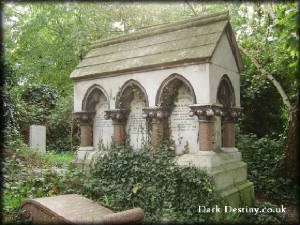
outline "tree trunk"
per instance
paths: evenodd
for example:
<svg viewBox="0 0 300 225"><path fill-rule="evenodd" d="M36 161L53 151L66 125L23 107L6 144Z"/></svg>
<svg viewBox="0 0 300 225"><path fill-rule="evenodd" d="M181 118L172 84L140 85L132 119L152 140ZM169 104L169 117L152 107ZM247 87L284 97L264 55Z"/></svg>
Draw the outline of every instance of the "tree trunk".
<svg viewBox="0 0 300 225"><path fill-rule="evenodd" d="M286 138L284 145L284 149L285 157L283 160L285 175L292 180L293 184L297 183L299 179L299 106L299 97L298 95L297 103L293 110L289 112L289 118L290 118L287 131Z"/></svg>

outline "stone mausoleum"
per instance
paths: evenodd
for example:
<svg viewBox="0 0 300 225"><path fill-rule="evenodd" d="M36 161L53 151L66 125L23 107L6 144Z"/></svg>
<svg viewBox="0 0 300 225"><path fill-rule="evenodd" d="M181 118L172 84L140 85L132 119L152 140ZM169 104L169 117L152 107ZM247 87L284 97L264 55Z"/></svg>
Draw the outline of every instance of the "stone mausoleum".
<svg viewBox="0 0 300 225"><path fill-rule="evenodd" d="M112 140L120 144L129 143L135 151L148 142L156 148L163 138L170 137L175 143L176 163L180 166L194 166L204 169L215 178L216 186L223 196L227 198L232 206L242 201L250 203L253 198L253 184L247 180L247 165L241 160L241 154L235 146L235 122L240 114L240 76L239 72L243 67L239 50L229 20L228 11L197 17L187 20L162 24L145 28L135 32L105 40L100 40L93 43L92 48L70 75L74 83L74 116L80 121L81 133L81 145L77 153L76 164L87 164L94 158L99 156L105 147L110 145Z"/></svg>

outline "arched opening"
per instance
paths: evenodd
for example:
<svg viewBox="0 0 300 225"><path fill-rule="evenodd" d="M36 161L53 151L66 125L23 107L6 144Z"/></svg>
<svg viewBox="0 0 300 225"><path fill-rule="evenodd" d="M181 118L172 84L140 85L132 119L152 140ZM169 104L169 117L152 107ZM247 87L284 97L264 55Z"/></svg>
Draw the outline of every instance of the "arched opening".
<svg viewBox="0 0 300 225"><path fill-rule="evenodd" d="M194 91L192 86L188 80L182 76L178 74L173 74L166 78L163 82L157 93L156 100L156 104L167 110L169 115L167 120L164 120L164 131L166 138L169 138L175 141L176 154L181 154L191 152L197 152L199 148L197 143L198 135L198 119L195 117L190 117L189 115L190 109L189 105L192 105L196 103L196 99Z"/></svg>
<svg viewBox="0 0 300 225"><path fill-rule="evenodd" d="M235 95L233 87L229 78L226 74L224 75L223 75L219 83L217 91L217 103L222 104L224 108L228 110L230 108L234 106L235 106Z"/></svg>
<svg viewBox="0 0 300 225"><path fill-rule="evenodd" d="M149 106L148 97L145 90L142 85L138 82L134 80L128 80L122 87L120 91L119 97L116 102L116 108L125 109L127 112L125 127L125 143L126 143L132 146L134 150L136 150L147 144L149 140L147 133L148 127L147 122L145 118L143 118L143 114L142 109Z"/></svg>
<svg viewBox="0 0 300 225"><path fill-rule="evenodd" d="M112 121L104 119L105 111L109 109L109 101L108 96L105 90L99 85L94 85L89 88L83 100L82 107L83 111L91 112L95 112L95 115L91 122L92 124L92 138L94 149L98 149L100 150L104 148L109 146L111 142L113 133L113 128Z"/></svg>
<svg viewBox="0 0 300 225"><path fill-rule="evenodd" d="M217 103L222 104L223 106L224 115L222 119L220 118L218 125L220 128L221 132L219 132L221 136L220 138L221 146L226 147L234 147L235 145L235 132L234 117L233 119L230 115L231 108L235 106L235 95L233 87L231 82L227 74L223 75L219 83L219 85L217 91Z"/></svg>

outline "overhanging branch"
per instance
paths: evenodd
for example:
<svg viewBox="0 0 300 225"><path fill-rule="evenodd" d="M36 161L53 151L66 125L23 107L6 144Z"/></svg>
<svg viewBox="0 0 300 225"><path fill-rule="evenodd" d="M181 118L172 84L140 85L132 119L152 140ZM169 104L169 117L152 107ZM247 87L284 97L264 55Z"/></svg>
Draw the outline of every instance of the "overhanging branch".
<svg viewBox="0 0 300 225"><path fill-rule="evenodd" d="M288 110L289 112L293 109L292 108L291 104L287 96L280 83L276 80L272 74L265 70L262 66L249 52L239 45L238 46L239 48L251 61L262 74L266 75L267 79L269 79L275 87L276 89L279 93L282 98L284 104Z"/></svg>

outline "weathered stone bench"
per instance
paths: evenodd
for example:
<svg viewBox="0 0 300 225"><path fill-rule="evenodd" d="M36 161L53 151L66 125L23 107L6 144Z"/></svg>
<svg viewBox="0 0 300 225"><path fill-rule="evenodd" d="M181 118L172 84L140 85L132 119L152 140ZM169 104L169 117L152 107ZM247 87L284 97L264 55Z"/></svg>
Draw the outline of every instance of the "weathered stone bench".
<svg viewBox="0 0 300 225"><path fill-rule="evenodd" d="M37 224L126 224L140 222L144 219L144 211L140 208L136 208L117 213L114 212L82 196L75 194L68 194L66 195L61 195L53 197L48 197L25 200L20 204L20 214L24 220Z"/></svg>

